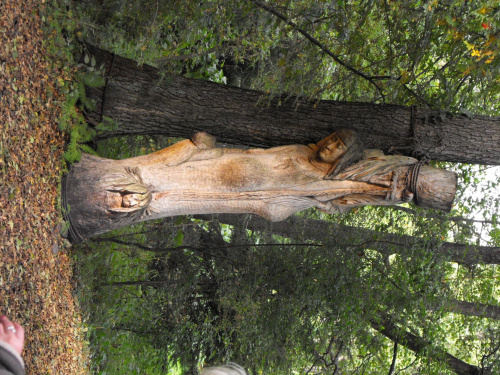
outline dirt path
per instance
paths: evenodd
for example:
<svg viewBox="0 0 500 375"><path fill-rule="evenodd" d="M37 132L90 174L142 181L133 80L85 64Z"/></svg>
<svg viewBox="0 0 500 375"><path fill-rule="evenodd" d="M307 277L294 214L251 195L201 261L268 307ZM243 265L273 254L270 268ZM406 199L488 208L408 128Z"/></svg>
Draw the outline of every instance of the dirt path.
<svg viewBox="0 0 500 375"><path fill-rule="evenodd" d="M84 346L78 338L79 316L72 293L73 289L71 261L58 234L61 218L57 208L63 146L64 140L57 127L62 97L59 93L67 82L53 57L48 57L46 52L50 38L43 35L42 28L42 1L0 0L0 314L4 314L24 325L27 333L27 341L24 354L28 374L86 374Z"/></svg>

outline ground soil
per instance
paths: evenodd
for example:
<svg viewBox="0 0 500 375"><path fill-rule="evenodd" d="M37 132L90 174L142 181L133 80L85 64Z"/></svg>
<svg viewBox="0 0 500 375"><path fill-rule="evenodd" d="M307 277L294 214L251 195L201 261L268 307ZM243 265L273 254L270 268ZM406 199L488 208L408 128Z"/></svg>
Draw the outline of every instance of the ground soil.
<svg viewBox="0 0 500 375"><path fill-rule="evenodd" d="M82 339L79 314L74 297L71 258L67 244L59 235L62 222L59 201L60 178L64 167L62 156L65 138L57 129L63 97L61 90L67 78L47 51L47 42L51 36L46 34L44 11L44 1L0 0L0 314L4 314L23 325L26 330L26 342L24 356L28 374L85 374L87 361L84 343Z"/></svg>

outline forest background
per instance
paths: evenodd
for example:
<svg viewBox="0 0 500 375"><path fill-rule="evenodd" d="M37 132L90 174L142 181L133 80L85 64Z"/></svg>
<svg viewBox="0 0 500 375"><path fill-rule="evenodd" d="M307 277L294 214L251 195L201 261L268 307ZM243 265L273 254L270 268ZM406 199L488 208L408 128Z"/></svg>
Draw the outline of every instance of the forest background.
<svg viewBox="0 0 500 375"><path fill-rule="evenodd" d="M459 193L450 215L409 205L387 208L367 207L336 216L307 211L282 223L269 224L255 216L178 217L139 224L66 249L58 240L40 243L40 253L50 253L46 282L72 287L67 275L52 267L68 263L67 254L73 256L75 268L74 283L77 303L69 297L37 318L19 311L24 305L48 303L26 286L26 273L39 273L34 262L27 271L18 267L19 259L2 258L2 275L11 296L24 296L16 305L21 319L30 322L34 336L27 348L27 360L34 373L65 373L54 364L72 361L67 348L76 338L74 331L85 330L91 372L98 374L197 374L202 365L235 361L246 367L251 374L395 374L399 373L460 374L498 373L500 366L500 293L498 285L500 254L498 168L478 161L476 165L454 164L436 160L431 163L459 172ZM496 2L422 1L274 1L91 1L57 1L44 8L29 8L6 29L13 30L31 13L45 29L48 64L57 110L50 118L68 135L64 160L75 163L83 151L111 158L124 158L157 150L177 140L163 134L115 136L120 125L110 117L93 126L89 120L96 108L86 93L105 84L105 72L85 42L159 69L158 85L168 83L172 74L262 91L262 107L277 103L328 100L416 106L440 111L440 116L499 116L500 71L498 53L499 8ZM1 228L10 234L7 249L29 262L35 237L67 230L60 218L47 216L46 223L36 223L19 238L22 220L5 216ZM23 165L12 137L2 137L3 211L30 195L22 183L6 176L32 172L33 166ZM22 107L34 100L30 97L20 100L16 80L7 81L15 104ZM40 186L56 188L58 171L55 166L50 180L40 181ZM4 52L6 63L22 58L12 49ZM60 160L61 142L53 146L50 160ZM84 348L74 346L75 356L85 361ZM84 316L82 325L67 317L67 313ZM20 205L18 214L25 217L27 203ZM42 353L41 344L54 350ZM1 16L9 14L5 4Z"/></svg>

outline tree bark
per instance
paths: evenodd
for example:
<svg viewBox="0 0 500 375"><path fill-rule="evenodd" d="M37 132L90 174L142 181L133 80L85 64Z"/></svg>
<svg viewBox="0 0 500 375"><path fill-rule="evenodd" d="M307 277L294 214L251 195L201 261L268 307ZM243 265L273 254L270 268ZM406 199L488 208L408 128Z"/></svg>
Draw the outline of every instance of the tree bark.
<svg viewBox="0 0 500 375"><path fill-rule="evenodd" d="M271 223L257 216L253 215L247 217L245 221L246 228L253 231L263 231L270 230L273 234L296 239L305 238L319 242L323 242L328 238L334 237L340 246L354 246L358 245L378 250L387 255L395 253L397 247L406 246L425 241L424 239L411 236L380 232L358 227L351 227L321 220L305 219L293 216L284 221ZM500 264L500 247L477 246L448 242L444 242L435 250L449 256L450 260L458 263L470 265L479 263L494 264ZM221 223L237 226L240 222L236 215L222 214L216 216ZM197 215L194 217L205 220L212 220L212 215Z"/></svg>
<svg viewBox="0 0 500 375"><path fill-rule="evenodd" d="M407 155L427 155L430 159L453 162L500 165L500 118L481 116L452 116L444 112L394 105L380 105L365 103L326 101L311 102L298 98L281 97L268 101L261 92L231 87L200 80L194 80L172 75L161 78L157 69L147 65L138 67L135 61L118 56L86 44L87 53L95 58L97 66L104 65L106 84L103 88L88 88L88 97L96 101L96 110L86 114L87 121L95 125L103 121L104 115L120 123L117 130L100 134L99 139L130 134L166 134L170 136L187 138L197 131L205 131L217 137L219 141L231 144L243 144L253 147L267 147L317 141L339 128L348 128L356 130L366 147L385 150L392 149Z"/></svg>
<svg viewBox="0 0 500 375"><path fill-rule="evenodd" d="M446 363L449 368L459 375L469 375L490 374L490 372L469 364L440 349L433 348L431 344L423 338L415 335L407 331L396 326L387 316L378 321L373 319L370 321L372 328L381 333L392 341L400 344L404 346L418 354L423 355L429 349L432 353L432 358Z"/></svg>
<svg viewBox="0 0 500 375"><path fill-rule="evenodd" d="M500 320L500 306L489 305L480 303L473 303L454 299L449 301L449 305L445 306L445 310L451 312L471 316L476 316L482 318L488 318L498 320Z"/></svg>

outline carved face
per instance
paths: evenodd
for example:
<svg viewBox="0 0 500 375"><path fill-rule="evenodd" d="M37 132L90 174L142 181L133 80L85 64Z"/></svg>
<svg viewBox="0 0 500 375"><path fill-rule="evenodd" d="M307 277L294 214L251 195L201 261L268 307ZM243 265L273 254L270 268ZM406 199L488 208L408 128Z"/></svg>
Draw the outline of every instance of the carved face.
<svg viewBox="0 0 500 375"><path fill-rule="evenodd" d="M318 155L319 159L323 161L328 163L332 163L336 161L344 154L347 149L346 145L343 142L335 133L323 146L319 151Z"/></svg>

